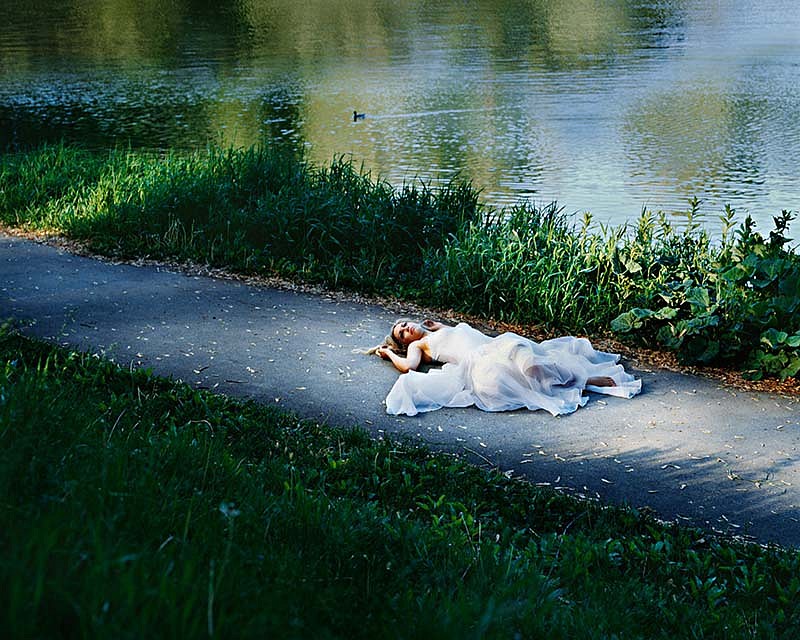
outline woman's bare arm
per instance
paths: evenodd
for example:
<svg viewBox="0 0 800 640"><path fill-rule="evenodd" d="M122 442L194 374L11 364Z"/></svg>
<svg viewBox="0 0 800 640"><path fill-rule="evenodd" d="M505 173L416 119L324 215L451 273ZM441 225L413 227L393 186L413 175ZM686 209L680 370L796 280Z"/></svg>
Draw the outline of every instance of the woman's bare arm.
<svg viewBox="0 0 800 640"><path fill-rule="evenodd" d="M397 354L387 347L383 347L378 350L378 354L385 359L389 359L400 373L405 373L411 370L416 370L419 366L422 360L422 350L420 346L417 342L412 342L408 347L406 356L404 357Z"/></svg>

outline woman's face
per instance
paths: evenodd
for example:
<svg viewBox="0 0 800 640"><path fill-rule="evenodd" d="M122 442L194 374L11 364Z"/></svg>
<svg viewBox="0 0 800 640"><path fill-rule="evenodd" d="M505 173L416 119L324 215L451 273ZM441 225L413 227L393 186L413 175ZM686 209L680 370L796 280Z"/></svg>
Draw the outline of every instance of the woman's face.
<svg viewBox="0 0 800 640"><path fill-rule="evenodd" d="M399 343L403 345L407 345L424 337L425 333L421 326L417 323L405 321L402 321L395 324L392 329L392 336Z"/></svg>

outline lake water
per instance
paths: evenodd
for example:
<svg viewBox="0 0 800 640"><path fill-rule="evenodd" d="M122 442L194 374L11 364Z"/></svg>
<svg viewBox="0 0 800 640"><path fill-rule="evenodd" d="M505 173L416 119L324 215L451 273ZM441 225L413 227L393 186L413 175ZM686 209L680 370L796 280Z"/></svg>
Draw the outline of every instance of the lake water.
<svg viewBox="0 0 800 640"><path fill-rule="evenodd" d="M501 206L526 198L540 204L558 200L567 212L590 211L598 221L621 223L643 210L683 211L695 195L711 222L730 203L740 216L750 213L765 231L780 209L800 210L800 4L795 0L485 0L297 0L214 2L186 0L0 0L0 149L11 150L62 138L95 147L193 148L208 144L249 145L265 139L306 149L311 160L325 164L340 153L396 184L419 177L434 184L459 176L472 180L489 204ZM354 123L353 109L366 114Z"/></svg>

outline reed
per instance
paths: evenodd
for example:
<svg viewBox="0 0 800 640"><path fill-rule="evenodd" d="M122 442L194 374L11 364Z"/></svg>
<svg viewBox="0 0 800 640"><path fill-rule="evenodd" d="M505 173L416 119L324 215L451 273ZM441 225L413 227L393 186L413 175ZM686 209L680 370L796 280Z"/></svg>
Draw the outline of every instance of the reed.
<svg viewBox="0 0 800 640"><path fill-rule="evenodd" d="M608 315L615 308L614 291L610 288L606 253L597 236L589 236L585 228L577 234L568 217L554 205L542 209L523 205L495 213L483 221L468 226L438 253L429 277L435 288L436 296L449 304L458 305L471 313L484 314L513 321L540 322L564 328L584 327L596 328L604 319L590 320L592 314Z"/></svg>

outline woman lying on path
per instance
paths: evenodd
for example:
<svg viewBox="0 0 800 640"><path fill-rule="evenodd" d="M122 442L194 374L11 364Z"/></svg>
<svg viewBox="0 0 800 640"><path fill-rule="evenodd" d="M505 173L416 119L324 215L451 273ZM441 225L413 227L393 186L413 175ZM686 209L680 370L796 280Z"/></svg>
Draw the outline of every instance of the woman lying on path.
<svg viewBox="0 0 800 640"><path fill-rule="evenodd" d="M387 413L412 415L445 407L464 407L474 405L486 411L505 411L525 407L531 410L544 409L553 415L568 414L587 403L586 390L629 399L641 391L641 382L628 373L618 364L619 356L595 350L586 338L562 337L538 343L510 332L491 338L463 322L451 327L428 319L420 323L404 320L396 322L384 344L370 351L392 362L401 373L386 399ZM444 362L444 367L424 373L417 371L421 363Z"/></svg>

